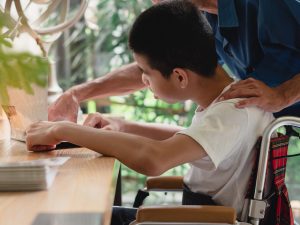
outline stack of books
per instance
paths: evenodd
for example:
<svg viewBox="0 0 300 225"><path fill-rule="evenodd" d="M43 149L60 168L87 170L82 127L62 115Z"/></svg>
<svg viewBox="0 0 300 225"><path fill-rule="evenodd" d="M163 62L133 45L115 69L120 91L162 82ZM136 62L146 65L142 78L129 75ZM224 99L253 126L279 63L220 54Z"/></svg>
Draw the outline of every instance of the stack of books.
<svg viewBox="0 0 300 225"><path fill-rule="evenodd" d="M65 163L70 157L58 157L54 158L41 159L28 161L17 162L0 163L0 191L29 191L44 190L49 188L53 182L58 170L58 167Z"/></svg>

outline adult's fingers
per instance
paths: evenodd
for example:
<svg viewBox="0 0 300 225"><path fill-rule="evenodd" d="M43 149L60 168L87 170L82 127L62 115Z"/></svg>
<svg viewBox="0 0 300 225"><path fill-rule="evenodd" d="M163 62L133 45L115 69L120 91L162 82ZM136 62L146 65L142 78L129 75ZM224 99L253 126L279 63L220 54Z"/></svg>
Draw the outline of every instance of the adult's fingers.
<svg viewBox="0 0 300 225"><path fill-rule="evenodd" d="M260 89L244 88L239 89L229 90L225 92L220 96L219 100L223 100L235 98L242 98L257 97L262 95L262 90Z"/></svg>
<svg viewBox="0 0 300 225"><path fill-rule="evenodd" d="M264 83L258 80L256 80L252 78L249 78L245 80L241 80L231 85L230 88L231 90L243 88L250 88L248 89L254 88L258 88L262 86L267 86Z"/></svg>
<svg viewBox="0 0 300 225"><path fill-rule="evenodd" d="M261 102L260 98L256 97L251 97L253 98L249 98L242 100L239 101L234 105L238 108L242 108L254 106L261 107Z"/></svg>
<svg viewBox="0 0 300 225"><path fill-rule="evenodd" d="M232 84L231 86L244 85L251 84L255 84L262 83L262 82L253 78L248 78L244 80L240 80Z"/></svg>
<svg viewBox="0 0 300 225"><path fill-rule="evenodd" d="M262 85L263 84L254 83L250 82L252 83L243 83L230 86L231 87L227 90L231 90L244 89L257 89L261 87Z"/></svg>

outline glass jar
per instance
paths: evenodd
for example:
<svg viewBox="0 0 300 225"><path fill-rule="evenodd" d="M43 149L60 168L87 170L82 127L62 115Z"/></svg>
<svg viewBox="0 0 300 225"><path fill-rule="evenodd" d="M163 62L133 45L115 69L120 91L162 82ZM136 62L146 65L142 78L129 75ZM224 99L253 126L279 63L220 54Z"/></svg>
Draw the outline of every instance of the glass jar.
<svg viewBox="0 0 300 225"><path fill-rule="evenodd" d="M6 139L10 138L10 126L9 121L6 115L6 114L2 108L0 104L0 140Z"/></svg>

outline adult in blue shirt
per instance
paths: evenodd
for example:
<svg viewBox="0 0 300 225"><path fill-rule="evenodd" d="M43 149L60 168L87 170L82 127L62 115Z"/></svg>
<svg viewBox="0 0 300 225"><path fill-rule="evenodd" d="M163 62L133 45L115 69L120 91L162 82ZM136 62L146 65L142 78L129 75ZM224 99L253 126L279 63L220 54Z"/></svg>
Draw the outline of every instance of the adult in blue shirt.
<svg viewBox="0 0 300 225"><path fill-rule="evenodd" d="M226 98L245 97L248 99L239 101L236 107L242 107L254 105L271 112L276 112L275 116L290 115L300 116L300 92L300 0L294 0L210 0L192 0L196 5L204 12L215 33L217 51L219 58L219 63L227 65L234 75L244 80L240 81L221 97ZM135 63L124 66L92 81L70 88L53 104L49 108L49 120L65 120L76 121L79 103L84 100L92 98L126 94L144 88L141 78L142 73Z"/></svg>
<svg viewBox="0 0 300 225"><path fill-rule="evenodd" d="M234 86L224 96L225 98L244 97L250 97L239 103L238 107L243 107L251 105L255 105L268 111L277 112L274 116L289 115L293 115L300 116L300 104L295 102L299 101L300 95L300 0L275 0L271 1L261 0L220 0L218 3L218 15L211 14L207 14L207 18L214 30L219 61L221 64L225 63L234 74L238 75L241 79L245 79Z"/></svg>

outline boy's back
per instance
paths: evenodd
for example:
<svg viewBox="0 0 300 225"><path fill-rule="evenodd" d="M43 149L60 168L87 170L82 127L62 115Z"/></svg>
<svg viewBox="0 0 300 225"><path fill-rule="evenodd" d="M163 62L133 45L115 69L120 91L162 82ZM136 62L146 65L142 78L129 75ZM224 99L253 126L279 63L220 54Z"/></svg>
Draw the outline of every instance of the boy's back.
<svg viewBox="0 0 300 225"><path fill-rule="evenodd" d="M266 126L274 119L272 114L253 107L242 109L236 109L235 104L239 99L233 99L221 102L214 102L204 110L198 109L195 114L193 121L190 127L178 133L190 136L202 146L206 152L207 156L197 161L191 162L191 168L184 178L185 184L194 192L210 195L217 204L235 207L239 216L242 209L248 183L254 162L255 151L254 146L259 136L261 136Z"/></svg>

